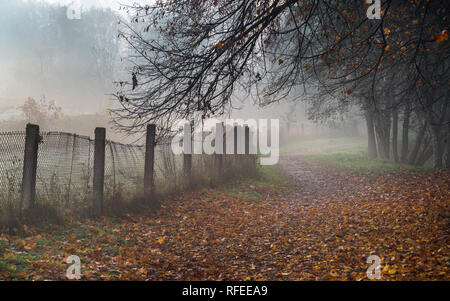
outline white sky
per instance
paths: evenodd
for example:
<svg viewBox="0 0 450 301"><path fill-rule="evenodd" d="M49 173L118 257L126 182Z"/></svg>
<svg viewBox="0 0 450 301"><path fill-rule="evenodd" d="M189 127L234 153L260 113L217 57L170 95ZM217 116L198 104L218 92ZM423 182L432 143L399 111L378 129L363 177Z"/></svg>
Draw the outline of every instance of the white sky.
<svg viewBox="0 0 450 301"><path fill-rule="evenodd" d="M123 12L118 10L121 4L126 4L130 5L136 2L141 3L147 2L149 1L129 0L24 0L27 1L42 2L46 2L54 4L59 4L63 6L70 6L72 5L77 6L81 6L82 8L97 7L108 7L118 12Z"/></svg>
<svg viewBox="0 0 450 301"><path fill-rule="evenodd" d="M94 6L99 7L109 7L115 10L117 10L119 6L119 3L128 4L132 3L132 1L122 0L31 0L34 1L42 1L52 3L58 3L62 5L69 5L73 4L88 7Z"/></svg>

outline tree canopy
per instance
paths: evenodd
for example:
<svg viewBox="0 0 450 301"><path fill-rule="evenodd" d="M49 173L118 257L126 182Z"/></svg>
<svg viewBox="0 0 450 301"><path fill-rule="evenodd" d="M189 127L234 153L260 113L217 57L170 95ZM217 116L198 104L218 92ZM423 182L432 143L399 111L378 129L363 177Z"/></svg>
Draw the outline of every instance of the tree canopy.
<svg viewBox="0 0 450 301"><path fill-rule="evenodd" d="M313 100L313 109L322 117L355 105L375 116L380 141L386 140L386 129L380 130L387 115L407 107L439 128L446 126L450 120L446 105L449 95L448 2L423 0L381 1L381 19L369 19L366 14L369 5L363 1L311 0L275 0L271 1L251 0L232 1L228 0L180 0L174 1L159 1L154 5L142 5L124 6L132 18L130 23L124 25L119 35L131 47L128 58L132 64L129 79L117 82L119 89L115 95L123 106L114 112L118 126L131 132L141 131L148 122L156 123L163 134L174 119L190 117L196 111L202 111L204 116L219 115L232 105L234 92L246 92L263 105L282 99L289 95L299 95L306 91ZM384 156L389 156L389 145L384 145Z"/></svg>

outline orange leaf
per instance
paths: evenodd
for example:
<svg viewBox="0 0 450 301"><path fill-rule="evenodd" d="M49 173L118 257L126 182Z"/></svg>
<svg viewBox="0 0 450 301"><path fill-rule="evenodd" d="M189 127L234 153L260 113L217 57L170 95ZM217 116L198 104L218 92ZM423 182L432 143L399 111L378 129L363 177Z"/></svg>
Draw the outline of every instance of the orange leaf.
<svg viewBox="0 0 450 301"><path fill-rule="evenodd" d="M397 272L396 269L392 269L388 271L389 272L387 273L392 275L396 273Z"/></svg>
<svg viewBox="0 0 450 301"><path fill-rule="evenodd" d="M447 30L443 30L440 34L432 36L431 40L435 40L437 44L439 44L444 41L447 41L448 39L448 32Z"/></svg>

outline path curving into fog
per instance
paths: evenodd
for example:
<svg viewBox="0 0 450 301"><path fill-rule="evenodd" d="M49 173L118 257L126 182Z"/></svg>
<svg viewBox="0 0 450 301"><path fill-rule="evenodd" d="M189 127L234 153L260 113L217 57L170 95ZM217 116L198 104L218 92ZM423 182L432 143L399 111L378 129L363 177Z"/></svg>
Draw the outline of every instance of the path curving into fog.
<svg viewBox="0 0 450 301"><path fill-rule="evenodd" d="M278 171L288 176L293 179L297 186L293 195L294 199L305 201L315 201L322 197L336 196L336 194L342 193L343 188L347 193L350 187L343 187L342 182L342 177L348 177L348 171L341 171L323 166L317 163L307 160L306 156L311 154L323 152L328 150L341 149L350 146L360 144L360 140L356 142L328 145L308 148L282 153L278 163L275 167Z"/></svg>

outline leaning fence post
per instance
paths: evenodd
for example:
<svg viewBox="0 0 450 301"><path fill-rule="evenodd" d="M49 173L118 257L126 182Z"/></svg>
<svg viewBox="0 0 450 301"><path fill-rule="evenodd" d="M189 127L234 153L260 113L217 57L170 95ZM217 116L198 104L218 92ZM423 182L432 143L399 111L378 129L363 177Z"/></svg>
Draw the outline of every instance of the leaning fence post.
<svg viewBox="0 0 450 301"><path fill-rule="evenodd" d="M71 161L70 172L68 186L66 200L66 204L69 204L70 198L71 186L72 178L73 166L74 162L76 145L76 141L77 135L75 134L74 133L73 138L72 156Z"/></svg>
<svg viewBox="0 0 450 301"><path fill-rule="evenodd" d="M104 185L104 181L105 151L105 147L106 129L97 127L95 130L95 135L94 158L94 174L93 179L94 201L94 208L97 214L103 212L103 199Z"/></svg>
<svg viewBox="0 0 450 301"><path fill-rule="evenodd" d="M145 159L144 176L144 193L146 197L152 198L154 195L154 150L155 146L156 126L155 124L147 124L146 141Z"/></svg>
<svg viewBox="0 0 450 301"><path fill-rule="evenodd" d="M192 157L192 140L190 139L186 139L187 137L191 137L191 127L189 124L185 124L184 127L184 137L183 142L184 150L183 162L184 180L184 184L186 187L190 187L191 183L191 179Z"/></svg>
<svg viewBox="0 0 450 301"><path fill-rule="evenodd" d="M26 128L25 147L23 168L22 189L22 205L26 207L33 206L35 199L36 178L37 160L38 153L39 133L39 126L32 124L27 124Z"/></svg>

